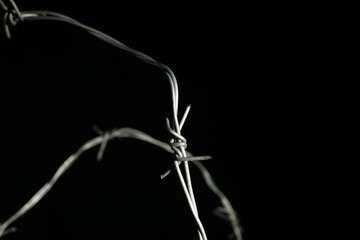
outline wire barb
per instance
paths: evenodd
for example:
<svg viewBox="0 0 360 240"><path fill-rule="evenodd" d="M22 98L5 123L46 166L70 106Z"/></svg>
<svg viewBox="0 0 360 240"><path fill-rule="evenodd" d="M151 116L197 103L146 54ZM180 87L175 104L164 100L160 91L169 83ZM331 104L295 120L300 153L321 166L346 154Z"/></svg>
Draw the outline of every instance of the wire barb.
<svg viewBox="0 0 360 240"><path fill-rule="evenodd" d="M174 138L170 140L170 144L169 144L174 153L174 160L178 165L182 162L188 161L191 162L196 161L211 160L212 158L213 157L207 155L203 156L188 156L184 157L181 151L181 147L185 150L187 146L187 140L183 136L179 134L170 127L170 121L167 117L166 119L166 123L168 131L176 138L177 138L177 142L176 143ZM179 125L180 129L181 130L184 124L190 110L191 105L188 105L183 116ZM161 174L160 178L163 179L168 176L171 172L171 169L168 169L167 171L162 174ZM173 167L174 170L177 167Z"/></svg>
<svg viewBox="0 0 360 240"><path fill-rule="evenodd" d="M99 128L97 126L93 126L93 130L102 137L102 142L99 149L97 156L97 159L99 162L102 161L106 146L111 137L112 133L112 131L103 131Z"/></svg>

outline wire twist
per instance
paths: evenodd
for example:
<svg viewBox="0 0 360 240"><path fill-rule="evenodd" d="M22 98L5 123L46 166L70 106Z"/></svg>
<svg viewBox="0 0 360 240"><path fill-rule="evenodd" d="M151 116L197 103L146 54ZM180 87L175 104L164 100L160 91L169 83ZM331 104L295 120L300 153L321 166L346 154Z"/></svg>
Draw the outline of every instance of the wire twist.
<svg viewBox="0 0 360 240"><path fill-rule="evenodd" d="M194 161L209 160L213 158L210 156L186 156L181 152L187 148L187 142L186 138L171 128L169 119L167 118L166 117L166 122L168 131L172 134L174 138L170 140L170 146L174 153L174 160L177 161Z"/></svg>
<svg viewBox="0 0 360 240"><path fill-rule="evenodd" d="M4 0L0 0L0 5L3 9L5 12L4 16L3 17L3 21L5 34L7 38L11 38L10 28L9 25L14 26L16 26L19 22L23 22L24 21L23 17L16 4L13 0L9 0L10 3L12 8L11 9L2 1Z"/></svg>

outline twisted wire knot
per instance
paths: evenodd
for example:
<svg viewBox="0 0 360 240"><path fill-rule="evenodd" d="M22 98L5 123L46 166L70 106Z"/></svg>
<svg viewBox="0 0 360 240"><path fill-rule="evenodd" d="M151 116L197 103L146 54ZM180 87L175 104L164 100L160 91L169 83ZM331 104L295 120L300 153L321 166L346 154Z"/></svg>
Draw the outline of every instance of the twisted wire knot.
<svg viewBox="0 0 360 240"><path fill-rule="evenodd" d="M15 10L13 9L11 10L9 10L5 12L4 17L4 23L8 25L9 23L12 26L16 26L18 22L22 21L22 20Z"/></svg>
<svg viewBox="0 0 360 240"><path fill-rule="evenodd" d="M170 146L174 153L174 159L177 161L185 161L186 159L187 158L183 156L182 150L185 150L187 146L187 142L185 138L183 136L182 139L178 138L174 139L171 139L170 144Z"/></svg>
<svg viewBox="0 0 360 240"><path fill-rule="evenodd" d="M177 161L193 161L210 160L212 156L186 156L185 150L187 146L187 142L186 138L182 136L182 135L171 128L169 119L167 117L166 119L167 127L168 131L175 137L170 141L170 146L174 153L174 160Z"/></svg>
<svg viewBox="0 0 360 240"><path fill-rule="evenodd" d="M1 0L0 1L0 6L4 9L5 13L3 17L3 22L6 36L8 37L6 38L11 38L10 30L9 25L12 26L16 26L18 23L23 21L24 20L22 15L14 1L10 0L9 1L11 5L12 8L11 9L7 7L7 5Z"/></svg>

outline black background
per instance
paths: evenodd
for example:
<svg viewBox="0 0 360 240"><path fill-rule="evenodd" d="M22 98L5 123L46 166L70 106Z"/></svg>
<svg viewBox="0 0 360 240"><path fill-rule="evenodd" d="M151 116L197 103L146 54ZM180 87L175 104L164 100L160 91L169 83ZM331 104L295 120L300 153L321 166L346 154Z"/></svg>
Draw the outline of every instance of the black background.
<svg viewBox="0 0 360 240"><path fill-rule="evenodd" d="M214 159L205 163L220 188L229 198L239 215L244 231L244 240L277 239L309 239L312 224L311 203L313 189L310 183L311 172L309 151L311 139L308 135L311 118L308 110L311 87L303 81L301 70L311 68L312 64L305 60L306 51L287 40L297 37L290 34L294 25L290 23L278 28L275 14L260 12L260 7L221 1L188 4L180 1L143 3L138 1L116 4L110 1L90 2L75 4L71 1L27 1L17 3L21 10L50 10L60 12L111 35L125 44L150 56L170 67L177 76L180 94L180 116L189 103L192 107L182 133L188 140L188 151L200 155L211 155ZM171 117L171 100L169 84L160 70L141 61L128 53L104 43L85 32L65 23L36 21L22 23L11 29L12 39L6 39L4 33L0 38L2 136L0 170L0 180L3 184L0 199L0 222L4 220L22 206L52 175L60 164L86 141L97 135L91 128L95 125L104 130L123 127L133 127L166 142L172 139L165 126L165 117ZM6 239L75 239L93 237L103 239L197 239L196 228L178 180L175 173L160 181L160 174L171 166L171 155L138 140L123 139L110 142L101 163L96 162L97 149L87 152L61 179L50 193L33 209L14 224L18 229L17 233L7 236ZM200 213L209 239L224 239L231 230L227 223L210 213L219 204L194 167L193 172L194 186Z"/></svg>

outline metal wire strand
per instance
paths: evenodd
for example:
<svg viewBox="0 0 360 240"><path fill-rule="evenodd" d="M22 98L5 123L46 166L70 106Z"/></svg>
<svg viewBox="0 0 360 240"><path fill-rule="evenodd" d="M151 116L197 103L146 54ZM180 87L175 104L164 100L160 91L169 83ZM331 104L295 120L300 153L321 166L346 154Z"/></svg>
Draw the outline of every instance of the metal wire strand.
<svg viewBox="0 0 360 240"><path fill-rule="evenodd" d="M81 156L85 152L95 147L100 146L103 144L105 136L109 138L105 141L109 141L115 138L131 138L143 141L158 147L172 154L173 151L168 143L158 140L143 132L132 128L128 128L123 128L107 131L108 135L103 132L97 131L100 135L86 142L73 154L68 157L57 170L50 180L38 191L33 196L30 200L13 215L0 225L0 238L16 230L16 227L9 228L14 222L24 215L40 201L53 188L56 183L70 168ZM232 207L229 200L226 196L216 185L210 173L201 162L194 161L193 163L200 171L207 185L219 198L222 205L221 210L224 214L223 214L230 223L236 240L242 240L240 223L237 215L235 211ZM192 156L192 154L187 151L187 155Z"/></svg>
<svg viewBox="0 0 360 240"><path fill-rule="evenodd" d="M128 52L146 63L153 65L161 69L169 81L170 85L172 99L173 125L174 129L169 127L168 129L174 137L170 142L172 149L177 157L176 158L175 166L181 183L193 214L196 221L200 240L208 240L205 231L199 218L191 181L190 171L187 161L184 162L185 176L186 181L185 181L178 163L179 160L188 160L195 161L200 160L211 159L208 156L187 158L185 149L186 145L186 140L181 134L180 130L181 128L178 119L178 98L179 98L177 81L175 75L169 67L159 62L147 55L141 52L131 48L110 36L98 30L81 23L78 21L65 15L56 12L48 11L28 11L20 12L13 0L9 0L12 6L11 10L1 1L1 5L6 11L3 19L4 21L4 25L7 36L10 37L8 22L14 27L18 21L48 20L65 22L85 30L96 37L112 45ZM62 172L70 166L74 158L76 159L81 153L81 151L71 156L57 172L52 180L42 188L39 191L30 201L11 218L0 226L0 237L2 233L1 230L6 229L9 224L20 216L24 214L48 192L53 184L60 177ZM98 159L101 159L107 142L110 138L107 133L102 141L101 147L98 155ZM184 117L182 123L183 123L186 117Z"/></svg>
<svg viewBox="0 0 360 240"><path fill-rule="evenodd" d="M11 38L11 36L9 24L12 26L16 26L18 22L22 21L24 20L21 13L18 8L16 4L13 0L9 0L10 4L11 4L11 8L10 8L5 4L3 0L0 0L0 5L3 9L5 12L4 16L3 17L3 21L5 34L7 38Z"/></svg>

